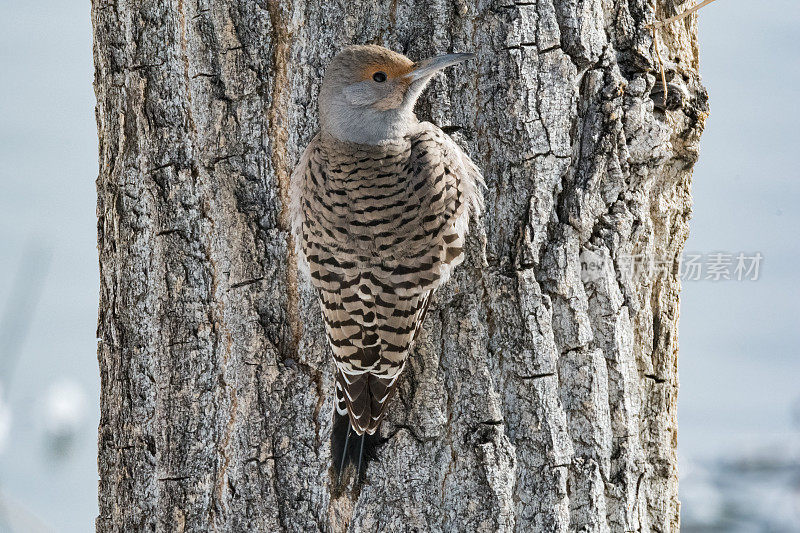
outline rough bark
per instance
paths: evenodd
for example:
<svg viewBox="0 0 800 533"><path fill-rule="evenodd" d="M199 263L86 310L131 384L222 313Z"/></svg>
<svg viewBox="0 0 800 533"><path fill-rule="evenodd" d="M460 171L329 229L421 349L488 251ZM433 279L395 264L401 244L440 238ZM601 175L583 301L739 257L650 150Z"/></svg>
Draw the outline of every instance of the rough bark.
<svg viewBox="0 0 800 533"><path fill-rule="evenodd" d="M677 531L679 521L676 462L678 259L687 235L690 175L706 110L706 95L699 82L694 20L686 19L659 30L659 45L672 85L667 112L656 108L650 94L659 77L650 23L686 7L671 1L657 7L643 0L436 1L92 0L99 137L98 227L101 279L98 337L102 390L99 435L99 531L406 531ZM383 428L385 441L360 493L331 499L328 473L333 369L310 284L298 277L286 211L289 173L316 129L316 98L325 66L341 45L377 42L418 59L444 51L474 51L478 59L433 81L417 114L450 130L486 175L487 214L470 235L467 260L433 302L412 359ZM626 269L629 255L661 260L667 266L652 274Z"/></svg>

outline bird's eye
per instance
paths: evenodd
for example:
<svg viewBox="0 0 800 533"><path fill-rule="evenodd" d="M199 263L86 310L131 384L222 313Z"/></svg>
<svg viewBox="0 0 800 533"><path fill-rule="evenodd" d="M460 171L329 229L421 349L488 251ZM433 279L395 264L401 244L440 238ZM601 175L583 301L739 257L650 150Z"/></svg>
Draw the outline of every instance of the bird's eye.
<svg viewBox="0 0 800 533"><path fill-rule="evenodd" d="M380 83L385 82L387 78L387 74L384 72L380 71L373 73L372 79L376 82Z"/></svg>

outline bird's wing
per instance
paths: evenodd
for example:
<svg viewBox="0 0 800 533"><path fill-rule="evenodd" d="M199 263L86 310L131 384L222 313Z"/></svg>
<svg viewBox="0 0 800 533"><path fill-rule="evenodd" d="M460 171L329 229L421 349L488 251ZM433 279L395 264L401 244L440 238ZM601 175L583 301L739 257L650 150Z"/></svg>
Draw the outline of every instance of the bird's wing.
<svg viewBox="0 0 800 533"><path fill-rule="evenodd" d="M432 292L448 278L452 269L463 260L463 243L470 217L479 213L483 205L479 187L483 181L477 168L453 141L437 127L423 122L406 147L396 153L387 148L380 154L363 153L361 148L348 154L321 149L319 137L310 144L292 178L292 223L313 284L317 289L327 333L337 366L337 412L347 411L357 433L373 433L379 425L423 319ZM344 163L333 159L340 154Z"/></svg>
<svg viewBox="0 0 800 533"><path fill-rule="evenodd" d="M371 434L377 429L385 413L385 407L398 385L398 378L403 369L413 340L418 333L425 312L430 300L430 293L402 296L385 291L375 296L373 300L362 299L353 288L344 284L339 292L323 290L319 293L323 316L337 368L337 411L341 414L349 413L351 424L359 434L365 432Z"/></svg>
<svg viewBox="0 0 800 533"><path fill-rule="evenodd" d="M479 215L483 208L483 179L477 167L453 140L435 125L422 122L416 135L411 136L411 148L407 172L411 177L407 179L412 183L413 197L408 209L409 216L401 219L403 242L397 244L391 252L396 263L386 277L400 294L416 294L434 290L447 281L453 269L463 261L464 240L468 230L470 219ZM385 274L387 270L380 270L378 274Z"/></svg>
<svg viewBox="0 0 800 533"><path fill-rule="evenodd" d="M295 253L299 260L298 265L301 271L308 276L310 274L308 262L306 258L304 242L305 209L305 202L309 194L309 189L312 185L311 166L311 158L319 149L319 137L317 134L305 149L290 178L289 193L289 218Z"/></svg>

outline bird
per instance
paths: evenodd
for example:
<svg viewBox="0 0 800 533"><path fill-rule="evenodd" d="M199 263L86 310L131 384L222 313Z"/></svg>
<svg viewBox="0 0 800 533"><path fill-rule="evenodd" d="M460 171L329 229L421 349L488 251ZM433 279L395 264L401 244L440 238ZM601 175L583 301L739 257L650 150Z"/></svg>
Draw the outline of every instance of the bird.
<svg viewBox="0 0 800 533"><path fill-rule="evenodd" d="M448 280L454 268L464 261L464 244L470 222L480 216L484 207L482 173L455 141L434 124L417 119L413 106L430 80L441 70L475 57L469 53L450 53L415 62L399 53L377 45L351 45L337 53L325 71L319 95L319 130L305 149L290 178L289 203L291 225L300 266L315 288L335 366L333 423L331 437L331 475L340 489L355 470L355 487L365 480L365 458L375 458L380 426L419 331L433 292Z"/></svg>

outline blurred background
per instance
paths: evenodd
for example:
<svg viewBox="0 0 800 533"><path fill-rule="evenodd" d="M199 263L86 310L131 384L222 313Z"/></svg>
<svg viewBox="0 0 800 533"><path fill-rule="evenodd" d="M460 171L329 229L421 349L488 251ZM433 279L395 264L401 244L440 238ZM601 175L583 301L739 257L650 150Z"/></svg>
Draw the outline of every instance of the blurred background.
<svg viewBox="0 0 800 533"><path fill-rule="evenodd" d="M684 280L680 324L679 448L683 531L690 532L800 532L800 285L795 272L800 261L800 184L797 155L800 144L800 108L797 104L800 71L797 38L800 27L800 4L795 0L750 1L719 0L700 11L701 72L711 97L711 111L694 177L694 216L686 252L706 256L717 252L763 256L757 280ZM90 21L87 2L56 0L1 0L0 5L0 277L0 531L92 531L96 509L96 436L99 388L95 333L98 293L95 218L97 158Z"/></svg>

